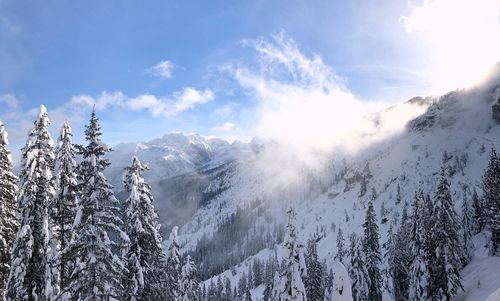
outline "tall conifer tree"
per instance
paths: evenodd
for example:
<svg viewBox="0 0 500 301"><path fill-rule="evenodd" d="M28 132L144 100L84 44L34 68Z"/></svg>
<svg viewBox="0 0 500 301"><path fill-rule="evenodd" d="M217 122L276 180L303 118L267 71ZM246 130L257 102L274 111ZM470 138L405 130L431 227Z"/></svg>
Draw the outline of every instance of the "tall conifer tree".
<svg viewBox="0 0 500 301"><path fill-rule="evenodd" d="M10 153L6 148L8 141L8 136L6 131L2 122L0 120L0 300L3 300L10 269L10 253L14 243L19 226L19 222L16 216L17 204L17 196L18 188L16 184L18 180L12 171L12 159Z"/></svg>
<svg viewBox="0 0 500 301"><path fill-rule="evenodd" d="M468 199L467 192L464 188L463 195L462 207L461 230L461 236L462 236L461 240L463 248L462 247L463 252L462 259L462 266L467 265L471 260L473 255L474 249L474 245L472 240L472 236L474 229L473 215L471 207Z"/></svg>
<svg viewBox="0 0 500 301"><path fill-rule="evenodd" d="M369 280L369 284L368 299L374 301L380 301L382 297L381 287L382 289L382 281L380 269L381 259L379 240L379 230L372 200L369 200L365 221L363 225L364 230L363 245L363 250L366 256L366 264Z"/></svg>
<svg viewBox="0 0 500 301"><path fill-rule="evenodd" d="M124 229L130 240L130 244L125 256L128 270L128 274L127 278L128 282L127 288L129 300L153 300L160 299L165 289L164 285L165 281L165 257L162 251L161 243L162 239L159 231L160 227L157 214L154 209L154 202L150 187L144 180L142 174L147 168L141 164L138 158L134 156L130 165L125 168L125 173L123 178L125 191L129 193L129 197L125 200L125 215L124 219L125 227Z"/></svg>
<svg viewBox="0 0 500 301"><path fill-rule="evenodd" d="M490 248L490 252L492 255L497 253L500 249L500 160L494 148L491 150L489 162L483 177L483 187L484 209L484 221L490 235L489 244Z"/></svg>
<svg viewBox="0 0 500 301"><path fill-rule="evenodd" d="M412 258L411 253L408 247L411 230L407 209L407 203L405 202L399 228L394 237L394 251L392 255L390 271L391 271L393 286L393 295L395 300L405 300L408 298L409 288L409 268Z"/></svg>
<svg viewBox="0 0 500 301"><path fill-rule="evenodd" d="M420 190L415 193L414 200L412 204L413 212L410 221L410 243L409 247L412 258L408 273L409 291L409 300L415 301L428 299L427 295L429 274L425 249L426 233L424 227L424 193Z"/></svg>
<svg viewBox="0 0 500 301"><path fill-rule="evenodd" d="M48 130L49 121L46 109L42 104L39 111L38 117L34 124L34 128L29 132L26 145L22 150L22 161L20 179L20 188L18 197L21 220L20 227L13 247L11 259L11 268L7 288L6 298L13 301L17 300L36 301L49 300L53 297L52 276L50 265L51 256L49 243L50 235L49 214L48 209L55 193L55 187L52 174L54 166L54 148L52 139Z"/></svg>
<svg viewBox="0 0 500 301"><path fill-rule="evenodd" d="M324 289L322 285L323 271L321 263L319 260L317 252L317 242L314 237L309 240L307 246L305 260L307 271L307 277L305 277L304 282L308 299L310 301L316 301L314 300L322 301L323 299Z"/></svg>
<svg viewBox="0 0 500 301"><path fill-rule="evenodd" d="M307 269L305 263L303 252L303 246L299 240L296 225L296 214L292 207L287 212L288 219L285 231L285 236L283 244L285 250L284 265L280 272L276 272L271 296L271 300L276 301L307 301L307 297L302 278L307 276Z"/></svg>
<svg viewBox="0 0 500 301"><path fill-rule="evenodd" d="M362 242L355 233L352 233L350 237L350 243L349 256L350 258L349 275L352 281L352 293L355 301L368 301L369 289L369 281L368 271L366 263L366 256L364 252Z"/></svg>
<svg viewBox="0 0 500 301"><path fill-rule="evenodd" d="M345 241L343 235L342 229L339 225L336 242L337 242L337 254L335 255L335 259L341 262L344 262L346 254L345 245Z"/></svg>
<svg viewBox="0 0 500 301"><path fill-rule="evenodd" d="M182 267L181 273L180 290L181 294L180 299L182 301L198 301L199 292L199 288L197 276L197 270L196 266L194 262L188 254L185 260L184 264ZM231 284L228 277L226 280L226 286L225 284L226 292L224 295L224 300L231 300Z"/></svg>
<svg viewBox="0 0 500 301"><path fill-rule="evenodd" d="M459 271L461 266L460 258L461 248L459 237L460 226L457 214L454 209L453 200L451 196L446 168L442 167L440 173L440 177L434 199L434 204L431 233L432 248L434 256L429 265L431 279L430 282L429 297L441 300L451 300L462 287Z"/></svg>
<svg viewBox="0 0 500 301"><path fill-rule="evenodd" d="M167 279L166 282L166 289L167 299L174 301L178 300L180 295L179 287L180 283L181 261L179 249L178 236L178 227L174 226L171 232L169 239L169 245L167 253L166 266Z"/></svg>
<svg viewBox="0 0 500 301"><path fill-rule="evenodd" d="M75 267L70 276L67 287L61 292L63 299L78 300L123 300L125 296L123 281L123 275L127 272L120 253L128 243L128 236L122 230L123 225L120 212L120 204L113 194L112 187L107 181L103 173L110 164L103 156L111 150L100 140L101 129L94 111L92 111L89 123L86 127L85 134L87 145L78 149L84 158L78 167L79 184L78 191L79 202L74 224L72 242L61 254L61 258L65 260L75 260Z"/></svg>
<svg viewBox="0 0 500 301"><path fill-rule="evenodd" d="M64 250L70 243L72 236L72 228L76 213L78 187L75 161L76 153L76 148L72 141L72 132L68 122L66 120L61 129L58 144L56 150L56 160L55 164L56 170L56 194L50 210L51 219L54 230L53 240L55 241L55 248L59 251ZM74 260L67 258L59 258L56 264L58 272L60 289L64 291L74 266Z"/></svg>

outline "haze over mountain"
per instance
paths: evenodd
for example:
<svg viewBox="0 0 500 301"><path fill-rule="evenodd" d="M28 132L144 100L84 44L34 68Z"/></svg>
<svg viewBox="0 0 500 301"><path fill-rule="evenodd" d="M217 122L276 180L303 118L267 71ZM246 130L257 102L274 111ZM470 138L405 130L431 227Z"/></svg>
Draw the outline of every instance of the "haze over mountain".
<svg viewBox="0 0 500 301"><path fill-rule="evenodd" d="M500 121L498 113L500 100L500 63L485 81L475 87L451 92L439 97L416 97L366 117L372 128L355 129L351 134L361 141L354 147L331 143L332 148L305 160L288 144L275 141L260 141L256 138L249 144L235 142L231 144L221 139L205 138L195 134L174 133L146 143L117 145L110 157L115 165L107 174L118 185L121 167L132 154L136 155L152 168L147 177L152 184L161 221L167 228L180 224L180 240L183 252L200 252L200 240L207 247L210 241L218 242L221 222L245 208L241 213L253 217L237 227L243 237L238 241L228 241L212 250L210 258L202 258L201 268L210 270L219 265L232 269L222 273L236 283L250 261L259 258L263 261L275 251L267 248L244 252L256 235L271 235L276 227L284 222L283 216L286 207L292 205L296 208L301 237L305 241L311 235L321 233L317 252L321 258L333 258L338 227L350 232L360 232L366 205L374 190L376 213L382 212L386 221L381 224L381 244L385 239L389 224L400 216L405 203L410 203L414 193L420 188L431 195L436 189L438 172L443 163L449 170L453 197L457 211L461 210L459 204L463 197L470 197L473 189L480 190L480 182L492 147L500 148ZM406 121L400 130L387 132L386 128L401 111L409 109L422 113ZM474 283L465 283L464 301L487 296L498 281L488 278L487 283L494 283L484 291L473 287ZM227 258L242 258L233 268ZM500 259L492 258L490 264L494 267L500 267ZM481 245L477 245L478 262L482 260ZM479 272L482 278L487 277L488 269ZM396 199L399 194L403 194L403 201ZM334 263L327 260L328 266Z"/></svg>

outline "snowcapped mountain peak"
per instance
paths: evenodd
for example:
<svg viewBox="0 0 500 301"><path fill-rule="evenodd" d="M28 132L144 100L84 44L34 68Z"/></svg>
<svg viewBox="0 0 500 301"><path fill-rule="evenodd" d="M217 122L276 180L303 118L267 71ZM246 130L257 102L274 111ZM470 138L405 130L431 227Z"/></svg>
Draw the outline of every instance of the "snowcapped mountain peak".
<svg viewBox="0 0 500 301"><path fill-rule="evenodd" d="M145 176L150 181L154 182L174 176L195 171L208 166L216 166L233 160L247 149L247 144L241 142L231 144L226 140L218 138L207 138L196 133L171 132L166 134L159 138L147 142L135 143L122 143L115 146L113 151L108 155L113 164L108 172L108 176L112 184L117 188L121 187L121 175L126 163L134 155L147 165L154 166Z"/></svg>

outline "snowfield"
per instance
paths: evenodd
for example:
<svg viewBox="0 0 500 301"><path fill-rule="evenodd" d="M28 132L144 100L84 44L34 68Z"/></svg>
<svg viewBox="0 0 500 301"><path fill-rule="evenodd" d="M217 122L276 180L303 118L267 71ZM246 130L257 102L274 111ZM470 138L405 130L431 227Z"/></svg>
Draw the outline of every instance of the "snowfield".
<svg viewBox="0 0 500 301"><path fill-rule="evenodd" d="M465 300L469 301L478 300L496 301L500 300L500 279L499 275L500 269L500 257L494 257L488 256L488 251L485 247L486 242L482 233L474 236L474 244L476 247L473 259L461 272L463 280L464 291L460 293L456 298L457 301Z"/></svg>

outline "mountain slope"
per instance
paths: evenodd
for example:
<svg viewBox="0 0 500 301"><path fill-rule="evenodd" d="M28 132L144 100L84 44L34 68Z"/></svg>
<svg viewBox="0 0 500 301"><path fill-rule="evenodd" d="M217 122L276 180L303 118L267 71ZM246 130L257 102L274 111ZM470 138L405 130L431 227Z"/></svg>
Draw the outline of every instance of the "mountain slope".
<svg viewBox="0 0 500 301"><path fill-rule="evenodd" d="M365 206L373 189L376 195L375 206L380 222L382 206L387 223L381 223L381 242L385 241L388 225L398 219L405 202L410 202L416 189L421 188L432 195L437 183L437 173L442 164L446 165L451 175L451 188L457 212L464 194L469 198L474 187L480 192L480 183L491 147L500 148L500 127L493 117L492 106L498 102L500 97L499 76L475 88L455 91L438 98L417 98L410 101L427 107L425 113L410 121L402 131L363 147L354 153L338 151L323 157L319 168L300 167L292 170L294 181L281 181L280 171L287 171L287 160L272 163L276 166L270 166L267 156L274 154L274 161L281 161L275 156L283 150L271 143L260 148L269 149L240 160L234 169L222 178L210 183L210 188L224 185L225 189L209 203L197 210L189 222L181 228L180 235L181 244L185 252L191 251L196 256L202 250L199 245L210 246L210 240L219 242L220 229L226 218L232 215L245 214L252 217L239 227L238 232L247 238L240 241L226 241L223 247L212 247L213 254L207 259L198 256L203 269L211 271L214 275L237 262L233 258L244 258L231 277L234 286L249 260L255 257L265 260L273 253L264 248L260 251L248 247L257 236L253 234L270 235L283 220L284 209L291 204L297 209L301 235L303 242L316 233L321 233L318 249L319 256L327 260L327 264L331 267L336 250L336 238L338 226L343 228L345 237L354 232L361 233L361 226L365 212ZM222 256L233 257L231 262L211 260ZM397 195L399 185L403 201L398 203Z"/></svg>
<svg viewBox="0 0 500 301"><path fill-rule="evenodd" d="M491 147L500 148L500 126L495 114L500 98L500 64L487 81L474 88L454 91L440 97L415 98L367 117L372 127L361 133L353 133L355 145L335 146L332 151L315 154L314 164L303 158L287 145L274 141L253 140L249 145L238 143L230 144L220 139L207 139L197 135L170 134L147 143L117 145L111 158L115 166L108 174L115 185L119 185L122 169L133 153L152 167L147 179L152 185L161 219L167 230L175 224L182 225L179 238L183 252L190 252L200 265L201 276L207 285L218 275L228 276L233 289L253 258L267 260L276 253L280 257L280 247L275 244L281 240L285 208L291 205L296 208L301 240L305 241L314 234L318 241L318 254L331 268L336 250L337 229L342 227L346 239L351 232L361 234L366 202L373 197L381 232L381 244L385 241L389 224L396 224L405 203L410 202L415 191L419 188L432 195L437 183L437 173L443 164L449 169L452 193L458 213L463 196L469 199L474 188L480 192L480 184ZM395 123L400 113L409 110L418 115L397 130L387 131L387 124ZM471 265L464 273L468 292L473 291L471 281L467 275L473 275L475 267ZM488 290L495 288L490 287L482 292L471 292L470 296L491 294ZM472 262L481 267L483 260L478 256ZM459 295L460 300L470 300L467 293ZM256 295L264 291L261 285L253 291Z"/></svg>
<svg viewBox="0 0 500 301"><path fill-rule="evenodd" d="M150 171L145 174L146 181L151 184L156 203L156 207L159 213L161 223L168 228L175 224L183 224L207 197L203 193L211 178L213 173L217 174L237 158L245 156L250 150L248 145L237 141L231 144L223 139L213 138L206 138L197 134L169 133L160 138L148 142L119 144L113 148L113 152L109 153L109 158L113 163L107 171L106 175L116 191L121 191L123 170L129 163L133 155L137 156L142 162L149 166Z"/></svg>

